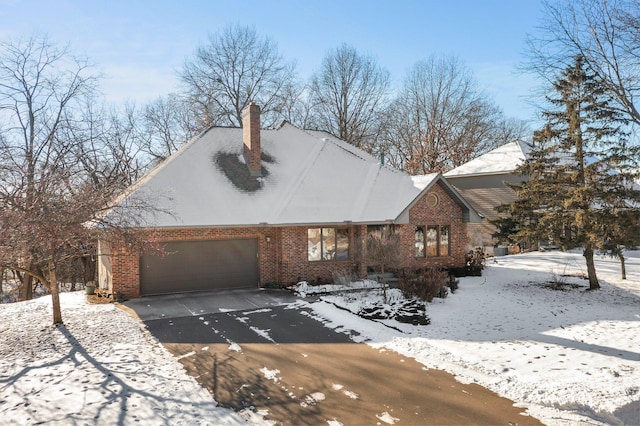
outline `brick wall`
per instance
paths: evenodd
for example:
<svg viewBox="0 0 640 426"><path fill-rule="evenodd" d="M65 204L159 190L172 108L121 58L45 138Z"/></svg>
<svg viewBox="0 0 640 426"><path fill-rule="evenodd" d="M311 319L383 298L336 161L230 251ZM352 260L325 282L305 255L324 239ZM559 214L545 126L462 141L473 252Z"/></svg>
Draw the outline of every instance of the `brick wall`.
<svg viewBox="0 0 640 426"><path fill-rule="evenodd" d="M170 229L145 232L149 240L164 242L248 238L258 239L260 285L272 282L285 286L302 280L326 282L330 281L334 272L352 272L361 277L366 276L366 267L360 260L361 243L366 235L366 225L342 227L349 230L350 246L349 259L336 261L308 261L307 227L273 227ZM447 194L438 183L411 208L409 214L410 224L395 226L401 237L401 249L405 263L398 267L438 267L463 266L467 242L466 224L462 222L462 210ZM140 297L139 252L127 249L121 241L112 245L112 280L114 293L129 298ZM450 256L415 258L415 228L419 225L450 225ZM438 199L437 205L430 205L429 194L435 194Z"/></svg>
<svg viewBox="0 0 640 426"><path fill-rule="evenodd" d="M276 244L277 233L275 228L257 227L250 228L204 228L182 229L164 229L153 231L141 231L141 237L153 241L161 242L178 241L215 240L228 239L254 238L258 240L259 264L260 283L263 285L269 282L278 281L276 263ZM140 254L138 250L127 249L123 242L115 242L112 246L112 289L115 294L128 298L140 297L140 276L139 272Z"/></svg>
<svg viewBox="0 0 640 426"><path fill-rule="evenodd" d="M453 201L438 182L428 193L424 194L420 200L409 210L410 224L398 227L401 238L401 247L406 263L402 266L411 268L464 266L468 239L466 223L462 222L462 208ZM415 257L415 230L418 225L426 227L430 225L450 225L450 256L437 256ZM437 205L430 204L430 194L437 196Z"/></svg>
<svg viewBox="0 0 640 426"><path fill-rule="evenodd" d="M295 283L301 280L319 282L330 282L333 273L357 271L358 267L356 252L357 226L341 227L349 230L350 243L349 248L349 259L330 261L308 261L308 227L294 227L278 228L280 247L278 262L279 269L278 282L286 285Z"/></svg>

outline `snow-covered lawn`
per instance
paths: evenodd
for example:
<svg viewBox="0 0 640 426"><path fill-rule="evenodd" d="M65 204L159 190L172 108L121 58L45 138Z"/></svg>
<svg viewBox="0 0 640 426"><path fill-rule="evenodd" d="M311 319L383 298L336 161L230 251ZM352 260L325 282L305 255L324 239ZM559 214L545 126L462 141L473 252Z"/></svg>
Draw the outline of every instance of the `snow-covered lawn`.
<svg viewBox="0 0 640 426"><path fill-rule="evenodd" d="M350 319L349 314L321 302L313 304L318 314L327 318L332 327L340 325L361 332L361 338L382 349L393 350L416 359L427 367L448 370L461 381L478 383L528 408L529 413L548 424L640 424L640 252L631 252L627 267L628 280L620 280L619 263L614 259L599 256L596 261L602 290L588 293L588 281L567 275L586 275L584 260L580 253L534 252L490 259L482 277L461 278L459 290L445 299L436 299L426 308L432 324L425 326L411 326L392 321L382 321L403 332L358 319ZM358 300L352 293L344 296L325 296L324 300L351 308L368 303L365 296ZM559 282L560 291L548 287L550 280ZM380 297L377 290L369 298Z"/></svg>
<svg viewBox="0 0 640 426"><path fill-rule="evenodd" d="M51 298L47 296L27 302L0 305L0 425L71 424L127 425L132 424L155 425L231 425L262 422L260 417L250 412L238 413L217 407L210 394L188 376L183 368L144 328L136 319L112 304L90 305L82 292L61 293L62 311L66 328L52 328Z"/></svg>
<svg viewBox="0 0 640 426"><path fill-rule="evenodd" d="M548 252L502 257L490 261L482 277L463 278L456 293L428 304L426 312L432 324L418 327L393 321L372 322L354 315L325 301L305 302L328 327L360 332L359 339L383 350L393 350L414 358L428 367L447 370L464 382L476 382L510 399L547 424L640 424L640 252L633 252L628 262L628 281L620 281L618 261L598 256L597 265L602 290L587 293L585 279L563 276L585 274L583 257L575 253ZM181 365L131 316L113 305L89 305L81 292L61 294L66 328L51 328L50 297L0 306L0 424L159 424L176 425L265 423L260 416L250 412L236 413L218 407L210 395L185 373ZM562 283L560 291L545 286L552 278ZM342 297L322 296L328 301L339 302ZM360 298L377 297L381 290L373 290L371 295Z"/></svg>

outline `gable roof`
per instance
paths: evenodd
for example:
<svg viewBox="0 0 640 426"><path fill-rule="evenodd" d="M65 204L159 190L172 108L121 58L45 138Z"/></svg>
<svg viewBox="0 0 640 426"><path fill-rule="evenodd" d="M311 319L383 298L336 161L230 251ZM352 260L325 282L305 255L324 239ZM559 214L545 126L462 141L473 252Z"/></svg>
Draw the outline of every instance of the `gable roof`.
<svg viewBox="0 0 640 426"><path fill-rule="evenodd" d="M142 222L147 227L182 227L327 224L397 222L404 210L422 194L425 185L416 185L409 175L379 164L373 156L324 132L304 131L286 122L277 129L261 130L261 147L264 154L262 165L266 171L265 176L256 179L261 188L253 191L241 190L231 182L216 160L221 154L242 163L242 128L214 127L192 140L145 176L131 188L122 202L126 203L128 197L153 199L160 212L145 213ZM441 175L432 175L431 181L443 179Z"/></svg>
<svg viewBox="0 0 640 426"><path fill-rule="evenodd" d="M422 189L421 195L427 192L436 184L439 183L445 192L462 210L464 222L479 222L483 221L484 217L478 210L473 207L471 203L463 197L459 191L446 179L440 173L434 173L432 174L411 176L415 186ZM420 195L406 207L404 212L408 214L409 209L415 204L420 197Z"/></svg>
<svg viewBox="0 0 640 426"><path fill-rule="evenodd" d="M521 141L514 141L503 145L468 162L444 174L447 177L456 177L495 174L499 174L512 173L527 157L529 153L529 148L525 142Z"/></svg>

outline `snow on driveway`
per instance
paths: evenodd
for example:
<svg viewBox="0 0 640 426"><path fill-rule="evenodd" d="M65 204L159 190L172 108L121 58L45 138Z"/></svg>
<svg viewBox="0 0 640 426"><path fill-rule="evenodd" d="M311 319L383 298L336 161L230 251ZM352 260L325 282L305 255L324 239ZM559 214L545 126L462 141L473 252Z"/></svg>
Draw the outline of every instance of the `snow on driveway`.
<svg viewBox="0 0 640 426"><path fill-rule="evenodd" d="M236 413L230 410L219 408L209 393L188 376L180 364L127 313L111 304L97 305L88 304L83 293L61 293L63 319L67 327L51 327L51 298L47 296L27 302L0 305L0 424L23 425L41 424L131 424L178 425L227 425L268 423L252 412Z"/></svg>

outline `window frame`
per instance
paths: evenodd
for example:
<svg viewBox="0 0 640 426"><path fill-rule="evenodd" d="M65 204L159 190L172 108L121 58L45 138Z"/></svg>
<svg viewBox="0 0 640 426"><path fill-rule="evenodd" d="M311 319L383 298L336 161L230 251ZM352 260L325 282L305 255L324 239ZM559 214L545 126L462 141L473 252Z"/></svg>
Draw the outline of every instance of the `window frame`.
<svg viewBox="0 0 640 426"><path fill-rule="evenodd" d="M424 225L417 225L414 231L414 257L419 258L426 258L426 229ZM418 244L422 244L421 252L420 253ZM419 241L418 236L419 231L421 234L421 238Z"/></svg>
<svg viewBox="0 0 640 426"><path fill-rule="evenodd" d="M444 256L451 256L451 225L440 225L439 227L438 250L439 256L443 257ZM443 237L442 229L446 229L446 253L443 253L442 243L443 243L442 237Z"/></svg>
<svg viewBox="0 0 640 426"><path fill-rule="evenodd" d="M426 225L425 242L425 257L439 257L439 225ZM431 231L435 231L435 236L432 240L431 235ZM435 251L436 252L432 253L433 244L430 243L435 243Z"/></svg>
<svg viewBox="0 0 640 426"><path fill-rule="evenodd" d="M426 231L424 235L425 247L425 258L434 257L442 257L451 256L451 224L445 225L428 225L425 227ZM444 244L442 239L444 233L446 235L446 253L443 249ZM432 239L430 236L430 231L435 231L435 237L431 233ZM442 231L446 229L446 234ZM430 242L435 244L428 245Z"/></svg>
<svg viewBox="0 0 640 426"><path fill-rule="evenodd" d="M350 232L349 228L328 227L311 227L307 229L307 262L321 262L342 261L350 259ZM309 250L311 238L310 233L311 230L318 231L319 240L318 244L319 256L312 258L310 250ZM344 247L346 241L346 250L341 250L340 247Z"/></svg>

